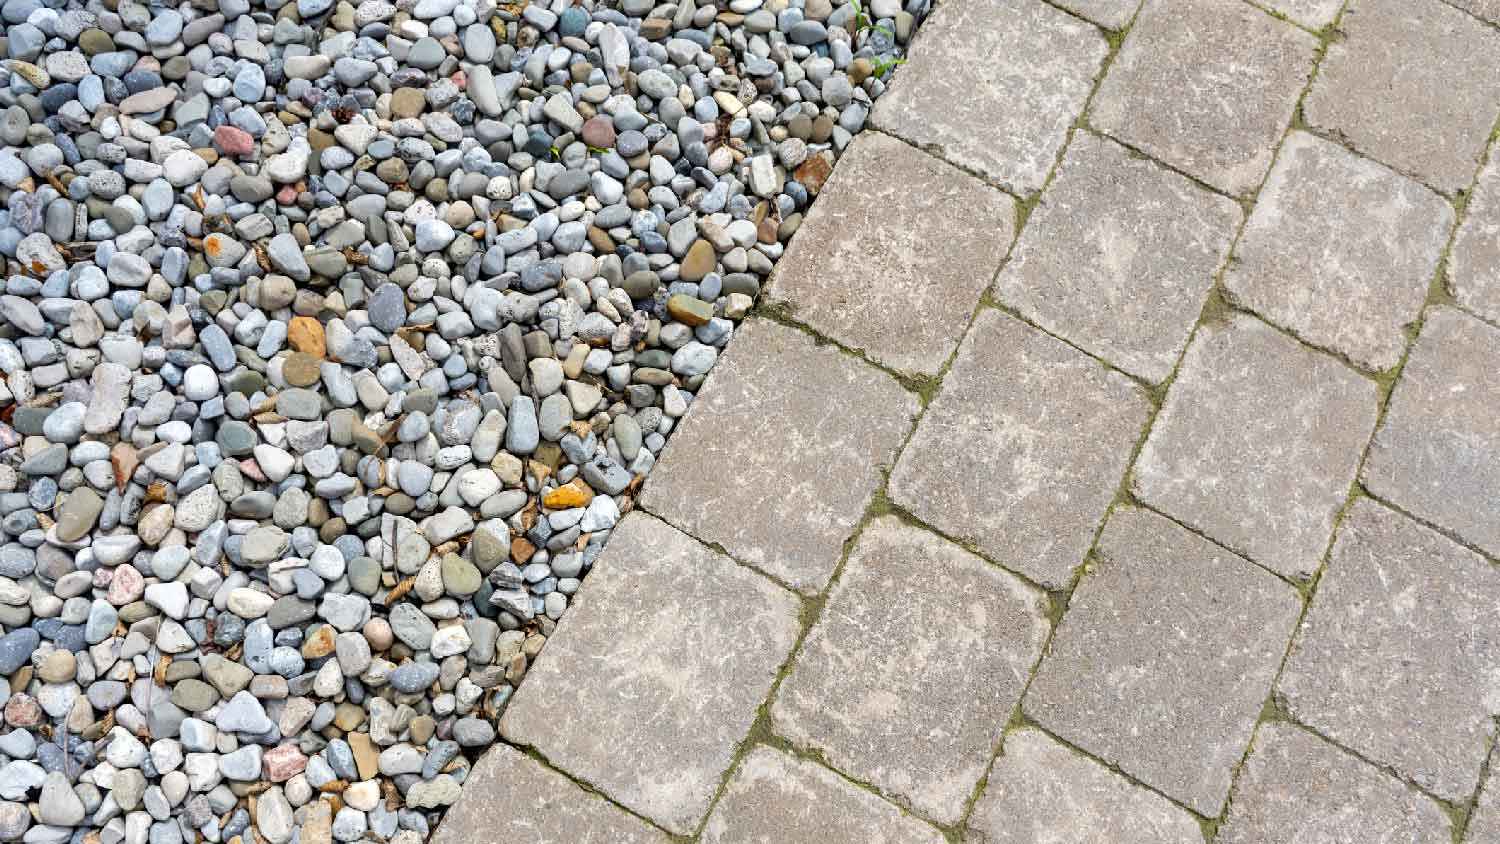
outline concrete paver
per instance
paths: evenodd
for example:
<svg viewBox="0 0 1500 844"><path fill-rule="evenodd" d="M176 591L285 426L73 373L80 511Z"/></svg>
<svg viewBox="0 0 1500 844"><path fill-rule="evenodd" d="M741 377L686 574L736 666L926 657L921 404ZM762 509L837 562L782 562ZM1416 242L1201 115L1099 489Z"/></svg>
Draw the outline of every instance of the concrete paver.
<svg viewBox="0 0 1500 844"><path fill-rule="evenodd" d="M1493 322L1500 322L1500 156L1492 158L1482 171L1465 210L1465 218L1455 237L1449 256L1447 274L1453 296L1460 305Z"/></svg>

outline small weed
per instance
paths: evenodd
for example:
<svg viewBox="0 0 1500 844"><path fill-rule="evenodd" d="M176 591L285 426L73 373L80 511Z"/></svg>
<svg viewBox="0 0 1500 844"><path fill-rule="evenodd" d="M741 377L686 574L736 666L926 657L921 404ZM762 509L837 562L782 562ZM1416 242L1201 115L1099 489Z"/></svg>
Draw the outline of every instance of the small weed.
<svg viewBox="0 0 1500 844"><path fill-rule="evenodd" d="M877 78L882 77L889 71L898 66L906 63L908 59L904 58L882 58L874 60L872 74Z"/></svg>

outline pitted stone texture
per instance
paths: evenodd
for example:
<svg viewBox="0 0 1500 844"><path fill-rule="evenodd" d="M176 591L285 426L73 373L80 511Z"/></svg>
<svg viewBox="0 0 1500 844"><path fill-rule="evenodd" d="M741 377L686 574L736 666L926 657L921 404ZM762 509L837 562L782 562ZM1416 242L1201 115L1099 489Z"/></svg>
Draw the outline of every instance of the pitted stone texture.
<svg viewBox="0 0 1500 844"><path fill-rule="evenodd" d="M1481 556L1399 514L1366 499L1358 502L1345 522L1278 688L1294 718L1376 763L1383 764L1439 796L1461 803L1475 791L1500 703L1493 690L1500 675L1500 642L1492 633L1500 624L1500 573Z"/></svg>
<svg viewBox="0 0 1500 844"><path fill-rule="evenodd" d="M1001 192L927 154L886 135L862 133L846 153L774 273L767 292L769 299L790 306L793 317L844 345L865 351L873 360L898 370L932 375L941 370L961 336L963 327L1005 254L1014 230L1014 201Z"/></svg>
<svg viewBox="0 0 1500 844"><path fill-rule="evenodd" d="M1500 844L1500 772L1492 767L1487 783L1480 795L1474 812L1469 821L1464 840L1465 844Z"/></svg>
<svg viewBox="0 0 1500 844"><path fill-rule="evenodd" d="M873 124L968 170L978 172L1021 195L1041 189L1074 120L1080 115L1108 48L1102 34L1089 24L1036 0L963 0L938 6L923 25L922 35L906 64L874 107Z"/></svg>
<svg viewBox="0 0 1500 844"><path fill-rule="evenodd" d="M829 347L816 345L807 334L772 323L747 319L672 440L646 488L643 506L704 541L722 545L737 560L758 567L804 592L819 592L826 584L842 554L843 544L855 527L918 409L916 398L883 373Z"/></svg>
<svg viewBox="0 0 1500 844"><path fill-rule="evenodd" d="M951 369L891 476L890 498L926 522L959 539L974 542L983 554L1051 588L1063 586L1083 559L1099 523L1126 470L1131 451L1148 416L1148 401L1137 385L1058 340L994 309L983 310Z"/></svg>
<svg viewBox="0 0 1500 844"><path fill-rule="evenodd" d="M1500 330L1452 308L1429 309L1424 325L1393 392L1383 425L1376 435L1363 474L1367 489L1406 511L1449 530L1492 556L1500 553L1500 423Z"/></svg>
<svg viewBox="0 0 1500 844"><path fill-rule="evenodd" d="M1083 578L1023 704L1024 711L1054 733L1208 816L1219 812L1294 629L1301 605L1296 591L1276 577L1152 512L1133 508L1118 508L1100 537L1095 564Z"/></svg>
<svg viewBox="0 0 1500 844"><path fill-rule="evenodd" d="M653 517L634 513L621 522L570 612L562 622L501 720L501 733L510 742L537 748L551 763L676 834L690 834L704 816L737 744L744 739L779 667L799 635L798 599Z"/></svg>
<svg viewBox="0 0 1500 844"><path fill-rule="evenodd" d="M496 744L483 755L465 782L461 798L447 811L430 844L472 844L483 841L524 842L531 844L667 844L667 837L596 795L589 794L559 774L549 770L508 745Z"/></svg>
<svg viewBox="0 0 1500 844"><path fill-rule="evenodd" d="M1259 729L1253 750L1237 780L1231 808L1216 840L1221 844L1266 844L1270 842L1323 842L1330 844L1452 844L1448 819L1436 803L1388 775L1290 724L1268 722Z"/></svg>
<svg viewBox="0 0 1500 844"><path fill-rule="evenodd" d="M1271 163L1275 146L1287 125L1312 69L1316 38L1239 0L1147 0L1093 102L1089 122L1103 131L1230 194L1240 195L1257 187Z"/></svg>
<svg viewBox="0 0 1500 844"><path fill-rule="evenodd" d="M1333 22L1345 0L1267 0L1263 5L1268 8L1283 14L1300 24L1311 29L1321 29Z"/></svg>
<svg viewBox="0 0 1500 844"><path fill-rule="evenodd" d="M856 788L824 767L761 745L747 754L705 826L701 840L706 844L786 844L790 842L816 842L820 844L943 844L945 839L936 829L909 816L869 792Z"/></svg>
<svg viewBox="0 0 1500 844"><path fill-rule="evenodd" d="M1500 109L1500 90L1493 82L1500 74L1500 32L1438 0L1353 0L1339 22L1345 37L1332 42L1302 110L1310 126L1340 135L1359 150L1448 194L1469 187Z"/></svg>
<svg viewBox="0 0 1500 844"><path fill-rule="evenodd" d="M1159 383L1171 373L1228 249L1241 213L1235 203L1093 134L1078 132L1060 170L1032 214L1009 262L997 280L997 296L1029 320L1139 377Z"/></svg>
<svg viewBox="0 0 1500 844"><path fill-rule="evenodd" d="M930 533L887 516L868 525L771 708L774 729L798 745L817 749L832 766L897 798L927 818L946 824L958 822L976 783L981 778L1046 637L1045 596L1013 576Z"/></svg>
<svg viewBox="0 0 1500 844"><path fill-rule="evenodd" d="M1398 364L1408 341L1401 328L1417 318L1454 220L1453 208L1447 201L1424 186L1329 141L1298 131L1289 136L1245 226L1224 284L1233 299L1315 345L1344 354L1356 364L1371 370L1387 370Z"/></svg>
<svg viewBox="0 0 1500 844"><path fill-rule="evenodd" d="M984 792L969 819L969 844L1037 844L1041 842L1108 842L1112 844L1202 844L1202 831L1191 815L1166 800L1070 750L1035 728L1019 728L1006 736L1003 755L994 763Z"/></svg>
<svg viewBox="0 0 1500 844"><path fill-rule="evenodd" d="M1252 317L1236 315L1226 323L1202 326L1188 350L1178 375L1136 463L1132 481L1135 493L1145 502L1285 576L1303 578L1316 571L1331 536L1335 515L1346 499L1363 450L1376 421L1378 386L1327 356L1307 348Z"/></svg>
<svg viewBox="0 0 1500 844"><path fill-rule="evenodd" d="M1058 5L1109 29L1119 30L1130 22L1140 4L1140 0L1059 0Z"/></svg>
<svg viewBox="0 0 1500 844"><path fill-rule="evenodd" d="M1464 221L1455 238L1448 260L1447 273L1452 295L1463 306L1493 321L1500 322L1500 156L1494 156L1483 170L1466 207ZM1500 10L1500 0L1495 1Z"/></svg>

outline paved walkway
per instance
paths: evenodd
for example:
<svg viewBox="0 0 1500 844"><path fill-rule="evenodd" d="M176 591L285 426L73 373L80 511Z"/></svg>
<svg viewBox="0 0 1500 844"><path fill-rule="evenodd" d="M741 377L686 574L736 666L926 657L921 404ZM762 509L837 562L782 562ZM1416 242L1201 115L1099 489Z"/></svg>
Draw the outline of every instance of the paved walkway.
<svg viewBox="0 0 1500 844"><path fill-rule="evenodd" d="M1487 783L1500 703L1500 163L1485 168L1500 111L1500 2L1489 0L1145 0L945 0L924 28L912 57L820 197L769 287L760 317L748 320L500 725L505 741L480 764L437 841L662 842L1500 842L1500 781Z"/></svg>

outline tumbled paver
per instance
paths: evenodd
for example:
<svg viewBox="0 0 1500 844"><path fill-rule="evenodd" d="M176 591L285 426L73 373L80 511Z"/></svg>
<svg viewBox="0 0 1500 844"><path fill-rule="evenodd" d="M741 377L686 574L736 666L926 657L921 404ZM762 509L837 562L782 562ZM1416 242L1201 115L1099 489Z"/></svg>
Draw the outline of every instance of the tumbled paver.
<svg viewBox="0 0 1500 844"><path fill-rule="evenodd" d="M1391 397L1384 422L1373 443L1362 477L1367 489L1404 510L1450 531L1493 556L1500 555L1500 411L1500 330L1452 308L1432 308L1427 313L1426 320Z"/></svg>
<svg viewBox="0 0 1500 844"><path fill-rule="evenodd" d="M1417 318L1454 220L1452 205L1428 188L1332 142L1297 131L1289 136L1246 224L1224 283L1232 299L1312 343L1347 355L1354 363L1371 370L1386 370L1398 364L1408 342L1402 327Z"/></svg>
<svg viewBox="0 0 1500 844"><path fill-rule="evenodd" d="M932 152L961 167L979 173L1022 195L1041 189L1071 126L1081 112L1109 46L1098 29L1039 0L961 0L939 5L923 25L919 41L872 113L873 125ZM898 181L897 186L906 192L912 184L928 183Z"/></svg>
<svg viewBox="0 0 1500 844"><path fill-rule="evenodd" d="M596 795L589 794L560 774L549 770L509 745L497 744L485 752L466 779L462 798L445 815L430 844L473 844L480 841L523 842L530 844L668 844L668 837Z"/></svg>
<svg viewBox="0 0 1500 844"><path fill-rule="evenodd" d="M969 819L967 841L971 844L1036 844L1040 842L1109 842L1113 844L1202 844L1202 831L1192 816L1160 796L1134 784L1094 762L1072 752L1037 729L1021 728L1006 735L1003 754L994 764L984 792Z"/></svg>
<svg viewBox="0 0 1500 844"><path fill-rule="evenodd" d="M1378 386L1327 356L1311 350L1251 316L1235 315L1226 322L1202 326L1184 356L1183 364L1131 475L1134 492L1145 502L1285 576L1303 578L1315 572L1330 539L1335 515L1347 498L1363 450L1376 421Z"/></svg>
<svg viewBox="0 0 1500 844"><path fill-rule="evenodd" d="M1148 414L1149 403L1138 386L1062 342L994 309L980 312L952 367L890 477L889 494L894 502L950 536L975 543L982 553L1050 588L1063 586L1083 559L1104 512L1116 492Z"/></svg>
<svg viewBox="0 0 1500 844"><path fill-rule="evenodd" d="M1494 694L1494 678L1500 675L1500 641L1492 633L1500 624L1500 572L1481 556L1395 512L1363 498L1346 518L1278 689L1294 718L1375 762L1386 765L1437 795L1460 802L1474 792L1500 703Z"/></svg>
<svg viewBox="0 0 1500 844"><path fill-rule="evenodd" d="M1120 29L1130 22L1140 4L1140 0L1059 0L1056 4L1109 29Z"/></svg>
<svg viewBox="0 0 1500 844"><path fill-rule="evenodd" d="M944 844L940 831L908 815L867 791L857 788L822 766L802 760L762 745L747 753L705 826L701 840L706 844L787 844L792 841L825 844Z"/></svg>
<svg viewBox="0 0 1500 844"><path fill-rule="evenodd" d="M1286 15L1297 23L1312 29L1320 29L1332 23L1346 0L1266 0L1261 5Z"/></svg>
<svg viewBox="0 0 1500 844"><path fill-rule="evenodd" d="M1241 758L1293 631L1301 604L1296 591L1274 576L1156 514L1137 508L1118 508L1106 526L1096 550L1097 560L1078 586L1047 655L1022 704L1027 714L1056 734L1208 816L1217 814L1230 786L1232 770Z"/></svg>
<svg viewBox="0 0 1500 844"><path fill-rule="evenodd" d="M1257 733L1254 749L1239 776L1228 816L1217 837L1218 844L1267 844L1271 842L1322 842L1341 844L1451 844L1450 822L1437 804L1396 779L1290 724L1266 723Z"/></svg>
<svg viewBox="0 0 1500 844"><path fill-rule="evenodd" d="M996 296L1032 322L1137 376L1157 383L1170 375L1229 247L1241 214L1236 203L1094 134L1077 133L1057 175L1032 215L996 285Z"/></svg>
<svg viewBox="0 0 1500 844"><path fill-rule="evenodd" d="M1005 194L923 152L888 136L871 133L861 135L848 151L775 270L766 294L770 301L788 306L794 318L844 345L862 350L877 362L904 372L935 375L950 356L976 303L1006 253L1014 228L1014 201Z"/></svg>
<svg viewBox="0 0 1500 844"><path fill-rule="evenodd" d="M1314 36L1238 0L1147 0L1092 104L1089 119L1092 125L1228 193L1239 195L1256 188L1271 163L1274 148L1288 123L1310 72L1317 43Z"/></svg>
<svg viewBox="0 0 1500 844"><path fill-rule="evenodd" d="M735 559L755 566L808 593L822 590L842 554L843 543L856 525L881 478L881 467L892 461L918 407L917 399L886 375L794 329L761 320L747 320L666 449L643 496L644 507L702 540L722 545Z"/></svg>
<svg viewBox="0 0 1500 844"><path fill-rule="evenodd" d="M1492 157L1481 173L1465 210L1464 220L1455 237L1447 265L1447 275L1453 298L1464 307L1492 321L1500 322L1500 155Z"/></svg>
<svg viewBox="0 0 1500 844"><path fill-rule="evenodd" d="M898 798L925 817L945 824L957 822L986 766L1048 633L1044 595L1011 575L927 531L886 516L868 524L770 709L775 731L800 746L816 749L837 769Z"/></svg>
<svg viewBox="0 0 1500 844"><path fill-rule="evenodd" d="M1352 0L1339 25L1345 37L1332 41L1302 110L1309 126L1338 134L1361 151L1446 193L1468 188L1500 109L1500 90L1493 82L1500 73L1500 31L1438 0Z"/></svg>
<svg viewBox="0 0 1500 844"><path fill-rule="evenodd" d="M709 803L800 630L796 597L651 516L631 513L618 526L578 598L577 608L564 619L502 718L500 732L509 742L534 747L558 768L590 784L615 801L680 835L693 831L709 808Z"/></svg>

